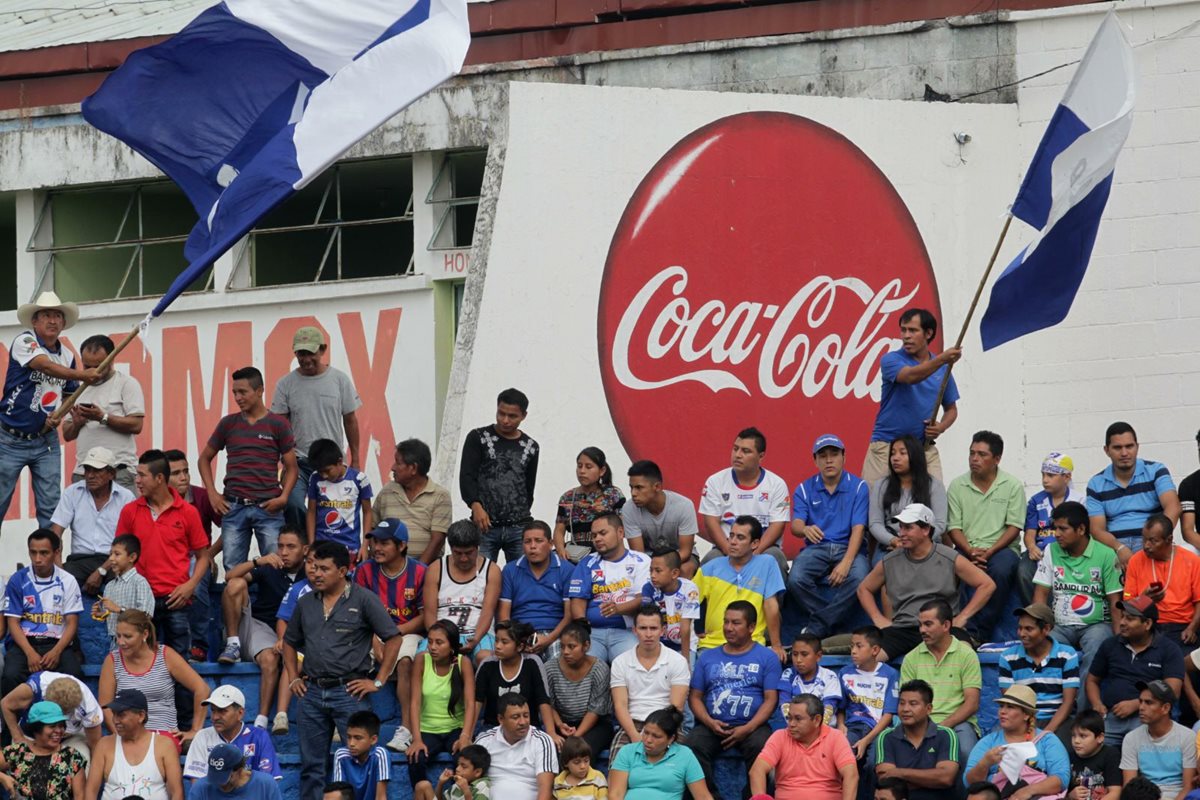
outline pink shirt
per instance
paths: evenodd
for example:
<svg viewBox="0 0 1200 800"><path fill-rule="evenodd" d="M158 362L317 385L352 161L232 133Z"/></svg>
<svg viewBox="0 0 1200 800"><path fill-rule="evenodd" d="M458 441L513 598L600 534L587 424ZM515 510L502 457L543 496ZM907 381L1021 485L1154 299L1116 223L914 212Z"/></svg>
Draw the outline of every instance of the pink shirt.
<svg viewBox="0 0 1200 800"><path fill-rule="evenodd" d="M757 758L771 765L775 771L776 800L842 800L841 767L857 764L854 754L844 734L823 724L817 740L807 747L793 739L787 730L779 730L772 734Z"/></svg>

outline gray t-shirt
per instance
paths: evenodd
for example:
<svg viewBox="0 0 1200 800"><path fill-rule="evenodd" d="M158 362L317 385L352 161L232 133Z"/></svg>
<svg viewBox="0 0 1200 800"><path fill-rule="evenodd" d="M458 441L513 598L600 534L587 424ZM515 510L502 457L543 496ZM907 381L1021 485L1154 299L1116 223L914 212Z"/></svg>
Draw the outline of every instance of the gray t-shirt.
<svg viewBox="0 0 1200 800"><path fill-rule="evenodd" d="M929 601L939 599L946 600L957 615L959 608L959 589L955 566L958 555L956 551L943 545L935 544L929 555L919 561L912 559L906 550L899 549L888 553L882 561L885 583L885 590L893 606L893 625L900 627L917 627L919 607Z"/></svg>
<svg viewBox="0 0 1200 800"><path fill-rule="evenodd" d="M662 549L678 550L680 535L696 535L698 531L697 512L692 500L672 491L664 490L666 501L662 512L657 516L631 502L626 502L620 511L627 540L642 537L645 552L650 553Z"/></svg>
<svg viewBox="0 0 1200 800"><path fill-rule="evenodd" d="M1190 729L1174 721L1170 730L1162 738L1154 739L1150 735L1148 726L1143 725L1128 733L1122 741L1120 765L1121 770L1138 770L1140 774L1160 787L1163 797L1175 796L1183 787L1183 769L1197 767L1195 736Z"/></svg>
<svg viewBox="0 0 1200 800"><path fill-rule="evenodd" d="M329 439L345 447L343 416L359 409L362 403L350 378L342 371L329 366L321 375L305 376L294 370L286 375L277 383L270 409L273 413L288 415L296 442L296 452L301 457L306 457L311 444L318 439Z"/></svg>

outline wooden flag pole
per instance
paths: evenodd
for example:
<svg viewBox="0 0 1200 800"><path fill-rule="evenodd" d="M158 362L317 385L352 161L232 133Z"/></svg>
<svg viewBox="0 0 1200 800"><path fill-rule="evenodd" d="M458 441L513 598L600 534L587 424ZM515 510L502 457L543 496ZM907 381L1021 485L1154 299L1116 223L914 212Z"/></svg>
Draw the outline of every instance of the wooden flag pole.
<svg viewBox="0 0 1200 800"><path fill-rule="evenodd" d="M62 419L76 402L87 385L82 383L62 404L59 408L48 417L42 432L48 431ZM110 367L115 359L139 334L140 322L130 332L97 367L97 371L103 373Z"/></svg>
<svg viewBox="0 0 1200 800"><path fill-rule="evenodd" d="M977 287L955 344L955 348L961 348L970 323L984 288L997 259L1000 250L1005 239L1013 218L1011 212L1007 216L984 273ZM946 366L930 417L930 424L937 422L942 403L950 379L953 363Z"/></svg>

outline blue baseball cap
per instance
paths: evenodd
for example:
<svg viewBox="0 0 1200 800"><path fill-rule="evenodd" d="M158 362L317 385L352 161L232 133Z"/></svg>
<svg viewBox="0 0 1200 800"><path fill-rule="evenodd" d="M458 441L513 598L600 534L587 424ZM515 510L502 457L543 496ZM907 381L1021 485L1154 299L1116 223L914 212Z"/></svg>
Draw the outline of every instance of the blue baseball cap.
<svg viewBox="0 0 1200 800"><path fill-rule="evenodd" d="M51 724L61 722L65 722L67 718L58 704L51 701L39 701L31 706L27 713L26 721L31 724L41 723L44 724Z"/></svg>
<svg viewBox="0 0 1200 800"><path fill-rule="evenodd" d="M140 710L148 713L148 705L146 697L141 691L134 689L122 689L116 693L113 699L105 707L114 713L118 713L128 710Z"/></svg>
<svg viewBox="0 0 1200 800"><path fill-rule="evenodd" d="M207 780L210 784L220 787L229 783L235 773L243 767L245 760L242 749L238 746L222 742L211 750L208 757Z"/></svg>
<svg viewBox="0 0 1200 800"><path fill-rule="evenodd" d="M812 451L814 455L824 448L833 447L838 449L844 452L846 448L841 438L835 434L829 433L821 435L815 440Z"/></svg>
<svg viewBox="0 0 1200 800"><path fill-rule="evenodd" d="M409 535L407 527L402 521L396 518L387 518L380 521L376 527L365 535L369 538L373 538L379 540L393 540L401 542L409 542Z"/></svg>

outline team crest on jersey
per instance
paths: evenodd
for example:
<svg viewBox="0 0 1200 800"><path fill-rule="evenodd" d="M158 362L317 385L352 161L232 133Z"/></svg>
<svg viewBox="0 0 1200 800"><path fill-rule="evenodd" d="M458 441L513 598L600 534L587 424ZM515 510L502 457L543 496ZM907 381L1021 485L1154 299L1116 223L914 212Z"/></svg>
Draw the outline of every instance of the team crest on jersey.
<svg viewBox="0 0 1200 800"><path fill-rule="evenodd" d="M1100 582L1101 578L1101 568L1090 568L1089 573L1092 581L1098 583Z"/></svg>
<svg viewBox="0 0 1200 800"><path fill-rule="evenodd" d="M404 596L406 600L411 600L415 598L416 593L414 588L405 588L404 592Z"/></svg>
<svg viewBox="0 0 1200 800"><path fill-rule="evenodd" d="M603 582L605 577L602 569L593 568L591 572L592 582Z"/></svg>
<svg viewBox="0 0 1200 800"><path fill-rule="evenodd" d="M1055 566L1054 569L1054 573L1056 578L1065 578L1065 568L1061 566Z"/></svg>
<svg viewBox="0 0 1200 800"><path fill-rule="evenodd" d="M25 595L23 598L23 603L26 608L32 608L36 605L37 601L36 595Z"/></svg>
<svg viewBox="0 0 1200 800"><path fill-rule="evenodd" d="M730 498L730 494L728 493L722 493L722 497L723 501L728 501Z"/></svg>
<svg viewBox="0 0 1200 800"><path fill-rule="evenodd" d="M249 757L254 757L256 751L256 747L255 743L251 742L244 745L243 750L245 755Z"/></svg>
<svg viewBox="0 0 1200 800"><path fill-rule="evenodd" d="M765 502L769 500L769 492L765 491L759 493L759 502Z"/></svg>

